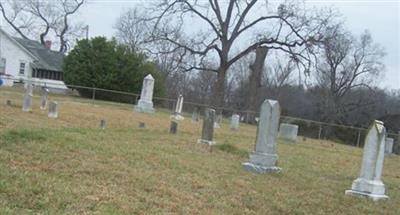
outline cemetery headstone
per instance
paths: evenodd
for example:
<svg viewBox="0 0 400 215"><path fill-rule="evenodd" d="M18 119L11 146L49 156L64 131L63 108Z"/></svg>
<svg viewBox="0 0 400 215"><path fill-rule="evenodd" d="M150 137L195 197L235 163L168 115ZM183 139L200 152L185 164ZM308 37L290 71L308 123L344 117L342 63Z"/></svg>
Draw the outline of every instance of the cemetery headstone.
<svg viewBox="0 0 400 215"><path fill-rule="evenodd" d="M58 118L58 103L55 101L50 101L48 105L48 117L51 118Z"/></svg>
<svg viewBox="0 0 400 215"><path fill-rule="evenodd" d="M11 100L7 100L6 103L7 106L12 106L12 104Z"/></svg>
<svg viewBox="0 0 400 215"><path fill-rule="evenodd" d="M183 99L184 99L182 95L180 94L178 97L177 102L175 108L175 110L172 116L171 115L171 119L178 120L178 121L183 120L184 120L184 118L181 114L183 105Z"/></svg>
<svg viewBox="0 0 400 215"><path fill-rule="evenodd" d="M251 171L257 173L270 173L277 172L281 171L281 168L277 167L276 163L278 159L277 150L277 144L276 140L277 138L280 115L280 107L278 101L272 100L265 100L262 105L261 108L257 131L255 150L250 156L250 161L242 164L243 168L248 171Z"/></svg>
<svg viewBox="0 0 400 215"><path fill-rule="evenodd" d="M138 113L139 112L153 113L154 111L152 99L153 97L154 83L154 79L150 73L149 75L148 75L144 78L141 93L141 95L137 105L136 104L135 109Z"/></svg>
<svg viewBox="0 0 400 215"><path fill-rule="evenodd" d="M24 98L23 106L22 110L25 112L29 112L32 111L32 105L33 89L33 84L29 82L27 82L25 86L26 86L26 90Z"/></svg>
<svg viewBox="0 0 400 215"><path fill-rule="evenodd" d="M198 143L201 143L209 145L214 145L215 143L215 141L213 141L214 127L215 114L215 110L214 109L206 108L203 122L202 133L201 139L198 140Z"/></svg>
<svg viewBox="0 0 400 215"><path fill-rule="evenodd" d="M106 127L106 121L103 119L101 119L100 122L100 127L103 131Z"/></svg>
<svg viewBox="0 0 400 215"><path fill-rule="evenodd" d="M146 127L144 122L139 122L139 128L145 128Z"/></svg>
<svg viewBox="0 0 400 215"><path fill-rule="evenodd" d="M346 195L352 195L370 198L374 200L386 199L389 197L385 193L385 186L382 181L381 178L383 168L385 144L386 130L382 122L377 120L376 119L370 127L367 135L365 139L362 162L361 167L360 175L357 179L353 181L352 185L351 190L346 190Z"/></svg>
<svg viewBox="0 0 400 215"><path fill-rule="evenodd" d="M172 134L176 134L177 133L178 123L177 122L172 120L170 124L170 133Z"/></svg>
<svg viewBox="0 0 400 215"><path fill-rule="evenodd" d="M199 121L199 118L198 109L199 108L195 107L193 112L192 115L192 123L195 123Z"/></svg>
<svg viewBox="0 0 400 215"><path fill-rule="evenodd" d="M49 92L48 88L44 87L42 88L41 103L40 108L41 110L45 110L47 105L48 99L48 92Z"/></svg>
<svg viewBox="0 0 400 215"><path fill-rule="evenodd" d="M215 120L214 123L214 128L221 128L221 125L223 117L222 114L218 114L220 115L217 115Z"/></svg>
<svg viewBox="0 0 400 215"><path fill-rule="evenodd" d="M279 138L285 142L286 143L295 143L297 142L298 126L296 125L284 123L282 123L280 124L279 133Z"/></svg>
<svg viewBox="0 0 400 215"><path fill-rule="evenodd" d="M231 118L231 122L230 127L232 130L238 130L239 128L240 116L237 114L233 114Z"/></svg>
<svg viewBox="0 0 400 215"><path fill-rule="evenodd" d="M394 140L393 138L386 138L385 141L385 154L392 154L393 150L393 146Z"/></svg>

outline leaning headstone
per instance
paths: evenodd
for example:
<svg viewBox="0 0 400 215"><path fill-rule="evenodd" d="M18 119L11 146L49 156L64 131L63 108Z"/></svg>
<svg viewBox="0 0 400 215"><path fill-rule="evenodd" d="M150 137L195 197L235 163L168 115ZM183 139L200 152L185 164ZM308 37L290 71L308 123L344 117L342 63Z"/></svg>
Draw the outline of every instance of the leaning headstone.
<svg viewBox="0 0 400 215"><path fill-rule="evenodd" d="M385 193L385 186L381 180L381 177L383 168L385 144L386 129L381 121L375 120L369 129L368 133L365 139L360 175L357 179L353 181L352 185L351 190L346 190L346 195L352 195L371 198L372 200L387 199L388 197Z"/></svg>
<svg viewBox="0 0 400 215"><path fill-rule="evenodd" d="M100 127L103 131L106 127L106 121L103 119L101 119L100 123Z"/></svg>
<svg viewBox="0 0 400 215"><path fill-rule="evenodd" d="M385 141L385 154L392 154L393 150L393 146L394 140L393 138L386 138Z"/></svg>
<svg viewBox="0 0 400 215"><path fill-rule="evenodd" d="M277 142L276 142L278 131L279 122L280 114L280 107L278 101L272 100L265 100L261 107L259 122L258 123L256 140L255 151L250 156L250 161L242 164L243 168L248 171L251 171L257 173L265 173L278 172L282 169L278 167L277 168L276 163L278 159L277 150Z"/></svg>
<svg viewBox="0 0 400 215"><path fill-rule="evenodd" d="M179 121L184 119L185 118L181 115L183 104L183 96L180 94L178 97L177 102L175 108L175 110L172 116L171 115L171 119L177 120Z"/></svg>
<svg viewBox="0 0 400 215"><path fill-rule="evenodd" d="M198 109L196 106L192 114L192 123L195 123L199 121L199 118Z"/></svg>
<svg viewBox="0 0 400 215"><path fill-rule="evenodd" d="M207 108L205 111L204 119L203 121L202 134L201 139L198 140L198 143L202 143L204 144L211 145L215 144L215 141L213 141L214 127L215 114L215 110L213 109Z"/></svg>
<svg viewBox="0 0 400 215"><path fill-rule="evenodd" d="M25 86L26 86L26 92L24 98L23 106L22 110L25 112L29 112L32 111L32 103L33 91L33 87L32 83L28 82L27 82Z"/></svg>
<svg viewBox="0 0 400 215"><path fill-rule="evenodd" d="M222 114L218 114L220 115L217 115L216 120L214 122L214 128L221 128L221 125L223 117Z"/></svg>
<svg viewBox="0 0 400 215"><path fill-rule="evenodd" d="M145 128L146 127L144 122L139 122L139 128Z"/></svg>
<svg viewBox="0 0 400 215"><path fill-rule="evenodd" d="M41 110L45 110L47 105L48 99L48 94L49 90L45 87L43 87L42 90L41 103L40 108Z"/></svg>
<svg viewBox="0 0 400 215"><path fill-rule="evenodd" d="M280 139L284 141L286 143L295 143L297 142L298 126L296 125L284 123L281 123L280 126L279 131L279 135L278 135Z"/></svg>
<svg viewBox="0 0 400 215"><path fill-rule="evenodd" d="M152 99L153 98L154 80L154 79L150 73L149 75L148 75L144 78L141 93L141 95L137 105L136 104L135 109L138 113L139 112L153 113L154 111Z"/></svg>
<svg viewBox="0 0 400 215"><path fill-rule="evenodd" d="M176 134L177 133L178 123L175 121L171 121L170 126L170 133L172 134Z"/></svg>
<svg viewBox="0 0 400 215"><path fill-rule="evenodd" d="M58 118L58 103L55 101L50 101L48 105L48 117L51 118Z"/></svg>
<svg viewBox="0 0 400 215"><path fill-rule="evenodd" d="M239 125L240 117L238 114L233 114L231 118L231 122L230 127L232 130L237 130L239 129Z"/></svg>

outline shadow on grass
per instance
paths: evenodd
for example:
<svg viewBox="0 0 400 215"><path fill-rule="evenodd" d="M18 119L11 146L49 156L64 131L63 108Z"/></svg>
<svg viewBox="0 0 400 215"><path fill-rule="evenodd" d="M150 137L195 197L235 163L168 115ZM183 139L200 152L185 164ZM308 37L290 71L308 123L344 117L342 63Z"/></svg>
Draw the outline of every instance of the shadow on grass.
<svg viewBox="0 0 400 215"><path fill-rule="evenodd" d="M224 143L225 144L219 144L215 145L215 148L222 151L239 156L240 157L248 157L248 152L246 150L240 149L233 145Z"/></svg>

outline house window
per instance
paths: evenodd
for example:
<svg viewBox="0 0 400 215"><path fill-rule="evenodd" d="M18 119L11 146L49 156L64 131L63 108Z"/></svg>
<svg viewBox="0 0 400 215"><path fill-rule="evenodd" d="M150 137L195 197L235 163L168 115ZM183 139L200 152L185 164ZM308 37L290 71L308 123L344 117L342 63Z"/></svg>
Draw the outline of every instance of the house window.
<svg viewBox="0 0 400 215"><path fill-rule="evenodd" d="M0 63L0 74L5 74L6 64L6 59L5 58L1 58Z"/></svg>
<svg viewBox="0 0 400 215"><path fill-rule="evenodd" d="M25 74L25 70L26 64L25 62L20 62L20 66L19 73L20 75L24 75Z"/></svg>

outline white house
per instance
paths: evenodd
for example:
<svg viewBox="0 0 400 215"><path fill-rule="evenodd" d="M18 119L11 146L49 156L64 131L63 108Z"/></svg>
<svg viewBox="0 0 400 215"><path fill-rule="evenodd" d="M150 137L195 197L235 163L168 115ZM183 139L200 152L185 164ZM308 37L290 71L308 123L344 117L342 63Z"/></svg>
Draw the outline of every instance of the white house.
<svg viewBox="0 0 400 215"><path fill-rule="evenodd" d="M24 82L28 79L38 86L46 86L49 88L53 88L57 90L63 90L67 89L63 81L63 74L62 67L64 54L57 52L51 50L51 42L47 43L45 46L38 42L30 40L13 37L0 28L0 77L6 86L11 86L17 82Z"/></svg>

